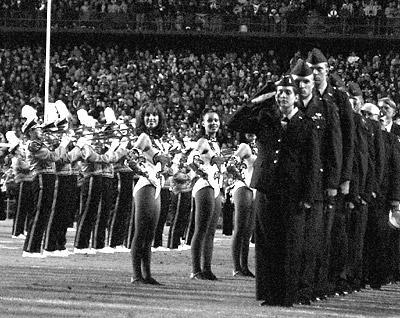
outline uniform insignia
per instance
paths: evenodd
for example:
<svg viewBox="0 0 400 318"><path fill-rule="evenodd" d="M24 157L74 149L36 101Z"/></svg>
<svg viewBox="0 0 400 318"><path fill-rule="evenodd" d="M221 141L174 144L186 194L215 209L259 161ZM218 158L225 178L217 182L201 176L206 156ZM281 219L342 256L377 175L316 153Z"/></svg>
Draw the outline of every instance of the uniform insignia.
<svg viewBox="0 0 400 318"><path fill-rule="evenodd" d="M316 113L311 117L313 121L315 121L322 120L323 118L322 114L320 113Z"/></svg>
<svg viewBox="0 0 400 318"><path fill-rule="evenodd" d="M28 149L29 151L34 153L39 151L42 147L42 143L38 141L33 141L28 145Z"/></svg>

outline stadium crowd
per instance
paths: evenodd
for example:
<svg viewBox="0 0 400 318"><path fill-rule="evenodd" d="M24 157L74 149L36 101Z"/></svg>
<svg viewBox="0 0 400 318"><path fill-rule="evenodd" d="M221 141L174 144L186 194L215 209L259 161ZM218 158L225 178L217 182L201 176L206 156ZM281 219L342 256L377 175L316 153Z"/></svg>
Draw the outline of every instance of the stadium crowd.
<svg viewBox="0 0 400 318"><path fill-rule="evenodd" d="M164 31L201 30L210 31L221 30L225 31L262 32L299 32L305 28L297 28L296 25L324 25L329 31L336 32L351 33L355 31L364 32L371 32L377 34L392 34L398 26L399 6L395 1L321 1L314 3L303 0L281 1L249 0L226 1L222 0L193 0L189 1L171 0L85 0L78 1L58 0L52 2L54 26L61 28L82 27L136 30L140 32L149 30ZM40 0L31 1L17 0L6 0L0 7L0 16L5 18L40 19L46 19L45 1ZM341 28L330 28L330 26L340 24Z"/></svg>
<svg viewBox="0 0 400 318"><path fill-rule="evenodd" d="M198 54L189 50L150 51L142 50L129 50L118 46L106 47L97 47L84 44L78 46L68 45L54 49L51 60L52 72L50 87L50 99L55 100L62 99L74 115L83 102L94 117L104 121L104 108L109 106L126 121L132 120L141 103L150 97L156 99L164 108L166 112L170 131L174 133L190 134L196 131L198 117L204 108L213 108L223 114L222 123L241 104L268 81L276 81L280 75L289 69L289 65L273 49L266 52L238 53L210 53ZM38 46L17 46L5 48L0 51L0 110L0 130L3 134L9 130L15 130L19 136L22 124L20 117L21 108L27 104L39 109L39 113L43 113L44 69L45 48ZM373 54L366 52L360 57L354 52L329 56L329 65L340 77L346 83L350 81L357 82L361 88L366 101L376 103L378 99L388 95L392 97L396 103L400 102L399 88L400 84L400 54L391 51L384 54ZM301 56L301 52L294 52L292 62Z"/></svg>

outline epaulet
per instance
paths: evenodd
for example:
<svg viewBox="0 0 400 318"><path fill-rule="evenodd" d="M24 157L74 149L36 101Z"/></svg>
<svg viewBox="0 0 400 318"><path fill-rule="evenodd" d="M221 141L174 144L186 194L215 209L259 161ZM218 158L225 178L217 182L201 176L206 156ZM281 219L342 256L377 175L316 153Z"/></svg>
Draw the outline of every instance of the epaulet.
<svg viewBox="0 0 400 318"><path fill-rule="evenodd" d="M39 141L33 140L35 141L31 141L28 146L28 150L31 152L35 153L39 151L43 146L43 144Z"/></svg>

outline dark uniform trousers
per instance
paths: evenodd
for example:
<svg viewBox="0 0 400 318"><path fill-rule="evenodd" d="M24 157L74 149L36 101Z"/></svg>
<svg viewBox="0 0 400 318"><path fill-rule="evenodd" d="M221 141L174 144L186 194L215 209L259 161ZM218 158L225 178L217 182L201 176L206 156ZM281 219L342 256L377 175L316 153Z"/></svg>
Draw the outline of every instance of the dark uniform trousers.
<svg viewBox="0 0 400 318"><path fill-rule="evenodd" d="M74 216L74 210L76 206L76 202L78 199L76 190L77 184L77 176L73 175L58 175L56 179L55 193L54 197L55 205L50 216L47 228L45 244L44 245L44 249L48 251L62 250L66 249L66 238L67 230Z"/></svg>
<svg viewBox="0 0 400 318"><path fill-rule="evenodd" d="M183 192L178 194L171 194L171 204L170 209L175 211L174 216L169 232L168 243L167 247L171 249L176 249L180 244L181 240L184 236L188 223L191 209L192 197L192 192L191 191L187 192Z"/></svg>
<svg viewBox="0 0 400 318"><path fill-rule="evenodd" d="M347 264L348 252L348 223L350 219L350 213L351 211L346 200L346 196L339 192L336 198L336 209L333 222L331 236L331 247L328 249L329 253L329 269L328 280L338 288L337 284L340 284L340 279L345 280L346 276L345 269Z"/></svg>
<svg viewBox="0 0 400 318"><path fill-rule="evenodd" d="M187 226L185 230L184 239L186 245L191 245L191 241L194 233L195 227L195 201L193 197L191 199L191 205Z"/></svg>
<svg viewBox="0 0 400 318"><path fill-rule="evenodd" d="M255 239L256 253L256 296L257 300L265 300L272 305L290 305L296 300L299 287L299 283L300 267L304 242L305 220L305 214L311 212L298 206L298 202L276 196L271 198L257 190L255 201L256 217Z"/></svg>
<svg viewBox="0 0 400 318"><path fill-rule="evenodd" d="M166 187L165 187L161 189L160 195L161 201L160 216L156 227L154 239L153 244L154 247L157 247L162 246L162 237L164 228L167 218L169 210L171 198L171 191Z"/></svg>
<svg viewBox="0 0 400 318"><path fill-rule="evenodd" d="M100 204L97 215L93 234L92 247L96 249L101 249L105 247L106 231L109 223L110 215L111 210L116 198L116 183L114 178L102 176L101 193L101 197Z"/></svg>
<svg viewBox="0 0 400 318"><path fill-rule="evenodd" d="M379 287L385 284L390 268L390 262L388 262L388 245L390 230L389 232L388 219L388 210L389 208L385 200L378 199L376 205L370 207L368 215L367 238L366 256L368 260L368 281L371 287Z"/></svg>
<svg viewBox="0 0 400 318"><path fill-rule="evenodd" d="M347 272L346 272L348 281L352 284L354 288L359 289L362 283L363 269L363 255L365 236L367 226L368 216L368 204L357 204L354 209L350 210L350 217L348 223L348 249Z"/></svg>
<svg viewBox="0 0 400 318"><path fill-rule="evenodd" d="M222 233L225 235L232 235L233 231L233 224L234 210L234 206L232 201L232 197L230 193L227 193L226 196L225 202L223 203L222 210L222 217L223 221L222 226Z"/></svg>
<svg viewBox="0 0 400 318"><path fill-rule="evenodd" d="M34 205L32 204L33 200L32 185L32 181L21 181L19 184L19 190L17 198L16 207L16 211L13 224L12 235L17 236L24 233L27 224L29 223L33 216L34 209Z"/></svg>
<svg viewBox="0 0 400 318"><path fill-rule="evenodd" d="M75 238L74 247L81 249L85 248L89 248L89 243L91 236L92 231L94 228L101 200L102 178L104 178L100 175L92 175L86 178L85 178L81 186L80 207L80 213L79 213L77 229Z"/></svg>
<svg viewBox="0 0 400 318"><path fill-rule="evenodd" d="M113 210L110 224L109 237L109 246L113 248L117 246L123 245L126 240L129 224L129 217L132 210L132 205L133 177L133 172L129 171L121 171L117 173L117 196L115 201L115 205Z"/></svg>
<svg viewBox="0 0 400 318"><path fill-rule="evenodd" d="M55 174L47 174L43 173L37 175L32 182L33 203L34 209L33 218L29 222L27 229L27 236L24 245L24 251L32 253L40 253L42 241L52 209L54 208L53 204L54 190L56 177Z"/></svg>
<svg viewBox="0 0 400 318"><path fill-rule="evenodd" d="M315 282L315 271L318 253L318 251L322 250L323 242L320 238L322 234L323 214L323 210L324 206L323 201L315 201L310 209L305 214L305 218L304 241L302 259L300 272L299 295L308 299L312 299L313 296L318 294Z"/></svg>

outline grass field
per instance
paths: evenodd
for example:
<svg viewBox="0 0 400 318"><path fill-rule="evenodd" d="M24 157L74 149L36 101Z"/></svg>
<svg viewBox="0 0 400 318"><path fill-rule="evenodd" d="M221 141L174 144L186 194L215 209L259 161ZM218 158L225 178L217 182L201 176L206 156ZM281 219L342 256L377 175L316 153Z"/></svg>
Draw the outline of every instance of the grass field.
<svg viewBox="0 0 400 318"><path fill-rule="evenodd" d="M382 291L367 290L342 297L337 297L307 306L296 306L292 308L259 307L254 295L254 278L233 278L230 251L230 238L218 232L216 236L213 264L213 269L219 280L214 282L210 281L194 281L189 279L190 269L190 250L157 252L153 252L152 265L153 275L163 286L131 286L130 281L131 270L130 253L86 255L71 255L67 258L26 259L21 257L23 240L11 238L11 220L0 221L0 317L105 317L109 318L126 317L306 317L400 317L400 285L385 286ZM68 232L68 247L71 251L74 232ZM250 252L251 268L254 268L254 248Z"/></svg>

